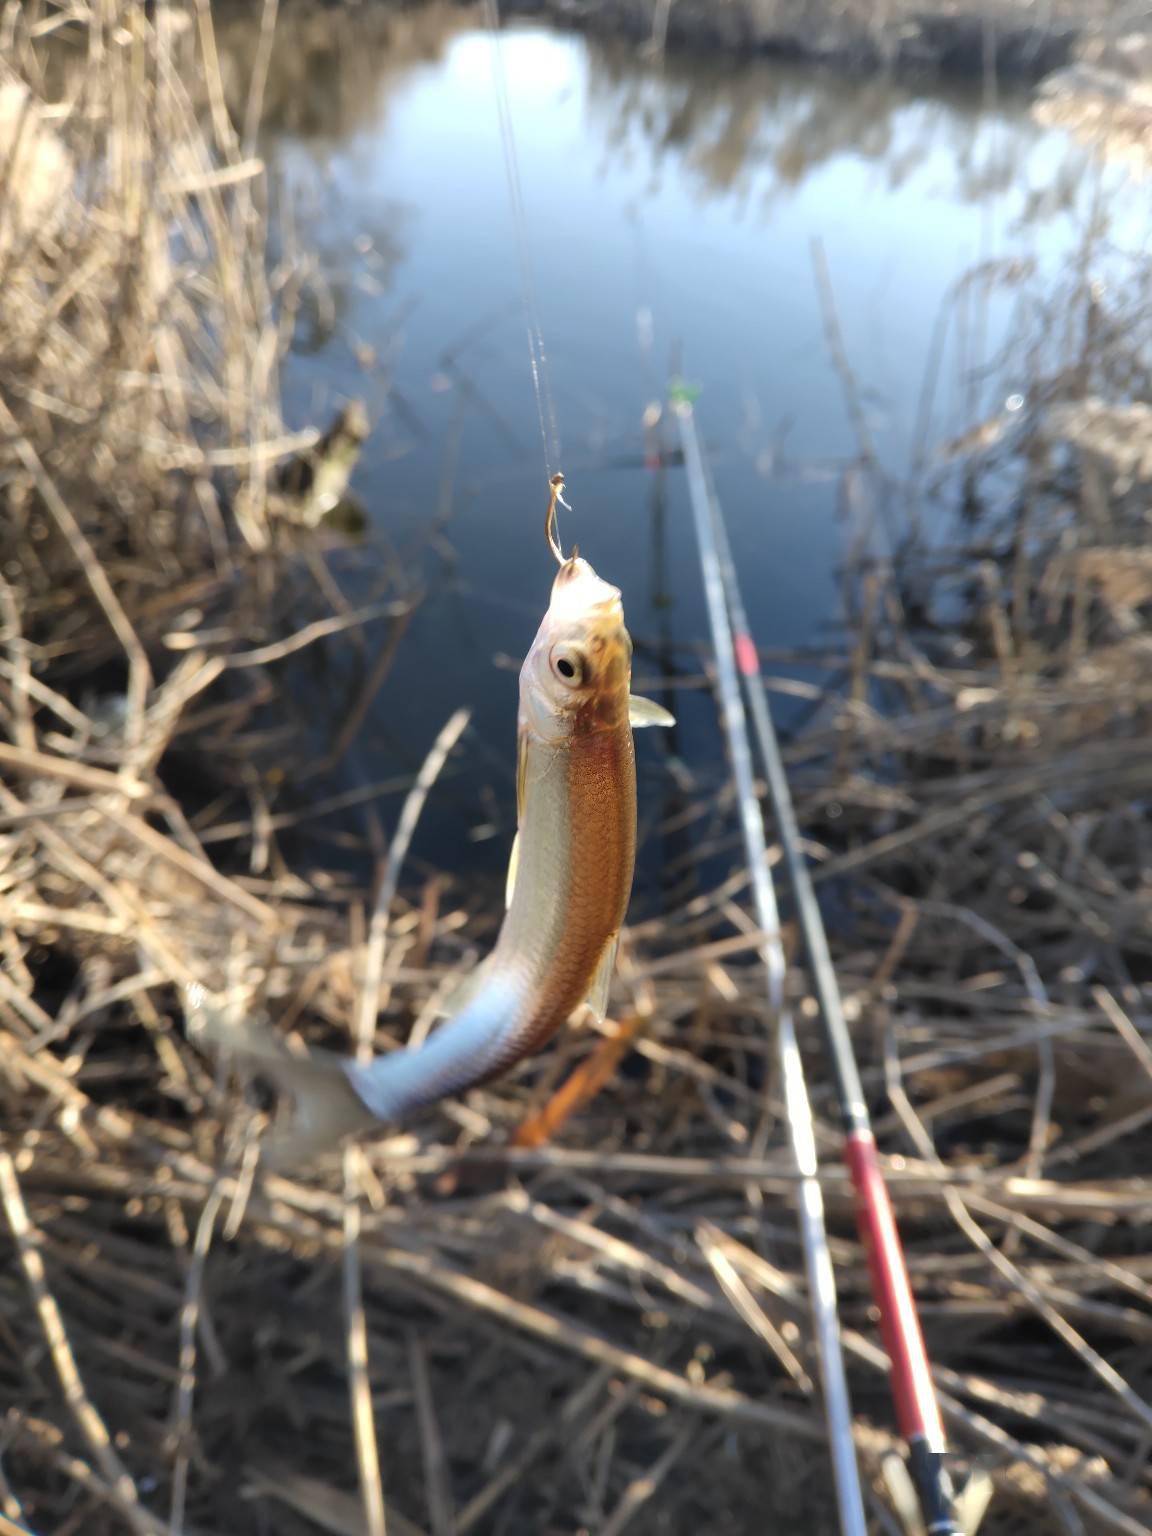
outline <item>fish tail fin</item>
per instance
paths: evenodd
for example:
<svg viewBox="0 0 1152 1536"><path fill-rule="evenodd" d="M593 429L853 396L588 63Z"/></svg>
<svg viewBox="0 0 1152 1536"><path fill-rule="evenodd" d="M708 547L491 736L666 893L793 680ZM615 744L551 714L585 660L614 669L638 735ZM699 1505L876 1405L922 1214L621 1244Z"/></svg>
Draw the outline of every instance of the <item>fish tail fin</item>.
<svg viewBox="0 0 1152 1536"><path fill-rule="evenodd" d="M285 1171L303 1166L336 1149L346 1138L380 1124L358 1096L347 1074L343 1059L329 1054L312 1052L306 1058L287 1057L265 1070L281 1094L273 1126L263 1140L261 1156L265 1166L274 1171ZM288 1111L285 1098L292 1100Z"/></svg>
<svg viewBox="0 0 1152 1536"><path fill-rule="evenodd" d="M201 986L185 988L184 1004L190 1035L196 1042L245 1062L255 1075L269 1082L277 1090L278 1102L273 1125L261 1144L261 1161L274 1172L298 1168L335 1149L346 1138L381 1123L359 1097L347 1073L345 1059L328 1052L310 1051L304 1056L295 1055L275 1033L246 1019L237 1019L231 1010L215 1001Z"/></svg>

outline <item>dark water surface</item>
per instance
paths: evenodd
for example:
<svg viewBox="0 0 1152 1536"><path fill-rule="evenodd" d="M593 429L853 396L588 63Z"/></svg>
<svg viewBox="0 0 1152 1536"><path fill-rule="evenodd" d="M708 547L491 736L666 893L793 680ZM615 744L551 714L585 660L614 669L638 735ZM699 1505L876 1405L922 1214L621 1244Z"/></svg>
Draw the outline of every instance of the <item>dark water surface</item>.
<svg viewBox="0 0 1152 1536"><path fill-rule="evenodd" d="M938 322L960 277L978 263L1015 259L1055 271L1081 241L1102 176L1066 137L1033 124L1024 98L916 96L885 83L854 82L777 65L643 60L578 36L515 27L500 40L522 182L527 243L573 508L561 532L623 590L641 685L657 691L661 654L691 672L707 630L682 471L669 469L662 484L644 465L642 411L661 394L674 355L694 384L759 642L769 648L834 641L839 611L836 568L846 551L844 472L861 448L827 341L812 243L821 243L871 442L892 473L903 474L916 450L918 410ZM364 396L376 424L353 483L376 530L418 560L431 589L348 765L365 782L419 761L452 708L469 703L476 725L453 781L437 793L419 852L457 869L502 865L511 829L515 671L546 601L553 568L540 534L545 482L513 217L499 124L492 38L453 6L435 6L397 17L372 9L285 19L268 83L265 149L300 244L318 253L329 291L289 362L285 410L292 424L324 423L345 397ZM932 439L945 439L1029 388L998 355L1019 299L1010 285L955 305L936 392ZM722 751L705 696L684 695L676 751L703 786L720 782ZM223 20L220 35L234 89L242 94L256 43L250 24ZM642 741L648 820L665 808L659 745ZM1140 201L1112 237L1136 245L1148 232ZM429 529L441 521L451 560L428 548Z"/></svg>

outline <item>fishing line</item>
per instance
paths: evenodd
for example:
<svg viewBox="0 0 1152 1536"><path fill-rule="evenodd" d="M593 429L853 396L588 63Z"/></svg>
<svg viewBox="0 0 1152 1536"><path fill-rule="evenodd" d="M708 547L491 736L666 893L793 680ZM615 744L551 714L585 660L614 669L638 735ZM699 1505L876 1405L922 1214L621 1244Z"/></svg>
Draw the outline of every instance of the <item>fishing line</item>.
<svg viewBox="0 0 1152 1536"><path fill-rule="evenodd" d="M527 236L527 223L500 29L498 0L485 0L484 12L490 33L492 63L506 177L516 242L527 331L530 368L539 421L546 473L550 482L557 471L561 455L558 425L533 276L533 270Z"/></svg>

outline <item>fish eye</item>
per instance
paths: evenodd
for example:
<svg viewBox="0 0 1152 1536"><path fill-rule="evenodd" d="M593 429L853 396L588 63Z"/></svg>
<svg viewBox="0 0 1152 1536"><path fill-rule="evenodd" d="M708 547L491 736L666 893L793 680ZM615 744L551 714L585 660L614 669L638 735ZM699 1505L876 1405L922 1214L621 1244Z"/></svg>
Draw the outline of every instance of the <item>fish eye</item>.
<svg viewBox="0 0 1152 1536"><path fill-rule="evenodd" d="M550 659L553 672L566 686L577 687L583 682L585 673L585 660L581 651L573 646L561 644L554 647Z"/></svg>

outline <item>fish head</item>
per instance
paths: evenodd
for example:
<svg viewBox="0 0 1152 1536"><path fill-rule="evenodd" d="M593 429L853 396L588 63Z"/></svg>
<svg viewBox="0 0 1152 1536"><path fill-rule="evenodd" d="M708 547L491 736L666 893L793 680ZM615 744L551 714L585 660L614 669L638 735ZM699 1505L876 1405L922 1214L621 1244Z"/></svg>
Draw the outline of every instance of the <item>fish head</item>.
<svg viewBox="0 0 1152 1536"><path fill-rule="evenodd" d="M601 579L586 561L575 555L563 563L555 578L549 606L520 673L520 725L546 744L558 744L574 734L618 727L628 721L632 644L625 626L620 590Z"/></svg>

